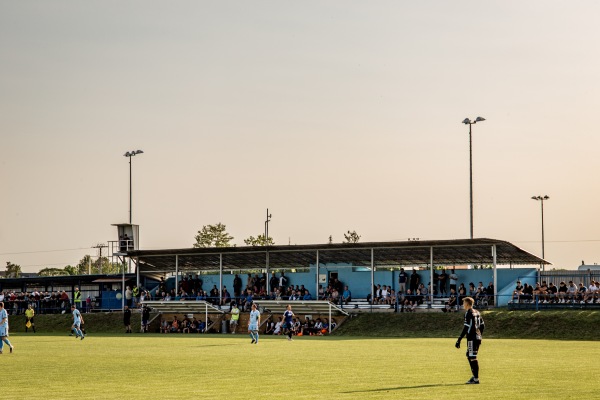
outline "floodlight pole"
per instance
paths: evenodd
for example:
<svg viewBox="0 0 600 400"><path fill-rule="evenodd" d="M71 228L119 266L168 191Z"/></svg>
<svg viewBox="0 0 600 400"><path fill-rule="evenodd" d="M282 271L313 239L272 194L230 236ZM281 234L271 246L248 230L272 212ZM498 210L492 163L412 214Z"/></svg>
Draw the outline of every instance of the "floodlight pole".
<svg viewBox="0 0 600 400"><path fill-rule="evenodd" d="M144 152L141 150L136 150L134 151L129 151L124 154L124 156L129 158L129 223L131 226L132 222L132 157L138 154L142 154Z"/></svg>
<svg viewBox="0 0 600 400"><path fill-rule="evenodd" d="M547 195L543 196L533 196L532 199L541 202L541 219L542 241L542 259L545 259L545 247L544 226L544 200L548 200L550 197Z"/></svg>
<svg viewBox="0 0 600 400"><path fill-rule="evenodd" d="M470 238L473 239L473 179L472 156L472 125L480 122L485 121L485 119L481 117L477 117L474 121L469 120L471 119L465 118L462 123L469 125L469 164L470 196Z"/></svg>

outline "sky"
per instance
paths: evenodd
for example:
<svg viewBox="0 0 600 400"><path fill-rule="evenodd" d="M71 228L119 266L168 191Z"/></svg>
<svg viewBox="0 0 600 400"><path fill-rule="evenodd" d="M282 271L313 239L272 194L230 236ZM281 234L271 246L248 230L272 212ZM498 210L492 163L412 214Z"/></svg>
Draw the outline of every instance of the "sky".
<svg viewBox="0 0 600 400"><path fill-rule="evenodd" d="M117 239L115 224L129 222L129 164L124 152L140 149L145 152L132 159L133 223L140 225L140 249L191 248L196 232L205 225L223 222L239 247L245 238L263 233L266 209L273 215L268 229L276 244L308 244L344 241L343 233L354 229L364 242L469 238L469 128L460 121L481 116L487 120L473 126L474 237L506 240L541 257L541 204L530 197L549 195L544 205L545 258L556 268L576 269L579 264L600 262L597 199L600 194L599 122L594 116L600 105L600 29L597 22L600 4L595 1L336 1L33 1L0 1L0 270L7 261L21 265L24 272L75 264L86 254L97 255L94 245Z"/></svg>

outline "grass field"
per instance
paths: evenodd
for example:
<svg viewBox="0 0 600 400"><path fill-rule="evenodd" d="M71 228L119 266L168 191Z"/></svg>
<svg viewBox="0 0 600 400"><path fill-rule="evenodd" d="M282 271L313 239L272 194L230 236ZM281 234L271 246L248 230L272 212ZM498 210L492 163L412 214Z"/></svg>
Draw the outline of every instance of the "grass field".
<svg viewBox="0 0 600 400"><path fill-rule="evenodd" d="M3 372L0 386L3 398L92 399L256 399L388 399L392 398L445 399L496 399L599 398L597 361L600 354L598 342L572 341L488 339L484 341L480 350L480 385L463 385L470 376L464 348L454 349L455 339L384 339L376 338L302 337L289 342L283 337L262 337L259 345L251 345L247 335L91 335L82 341L66 335L40 335L17 333L9 337L15 346L14 354L8 354L8 348L0 357Z"/></svg>

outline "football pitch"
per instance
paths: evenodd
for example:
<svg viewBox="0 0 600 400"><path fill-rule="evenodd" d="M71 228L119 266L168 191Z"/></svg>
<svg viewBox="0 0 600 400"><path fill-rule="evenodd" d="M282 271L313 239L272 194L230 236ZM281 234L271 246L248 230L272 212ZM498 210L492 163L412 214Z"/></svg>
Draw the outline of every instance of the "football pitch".
<svg viewBox="0 0 600 400"><path fill-rule="evenodd" d="M247 335L173 335L141 334L102 336L91 334L83 341L67 336L37 336L31 333L10 335L16 351L10 354L6 345L0 359L3 372L0 385L3 398L94 399L331 399L462 399L468 398L495 399L600 398L598 379L599 342L485 339L480 350L480 385L464 385L471 376L465 356L465 342L460 350L454 348L455 338L441 339L392 339L313 337L300 337L289 343L285 337L262 337L258 345L251 345Z"/></svg>

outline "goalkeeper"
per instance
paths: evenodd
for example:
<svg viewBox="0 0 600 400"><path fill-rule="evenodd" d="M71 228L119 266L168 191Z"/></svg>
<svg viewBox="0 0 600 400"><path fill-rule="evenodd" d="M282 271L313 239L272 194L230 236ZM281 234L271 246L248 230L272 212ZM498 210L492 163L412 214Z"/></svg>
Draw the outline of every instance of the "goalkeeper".
<svg viewBox="0 0 600 400"><path fill-rule="evenodd" d="M467 338L467 350L466 354L473 375L470 380L465 383L468 384L479 384L479 367L477 357L479 348L481 344L483 331L484 331L484 322L479 311L473 308L474 300L470 297L465 297L463 300L463 306L466 310L464 320L464 327L455 345L456 348L460 348L462 339L466 336Z"/></svg>

